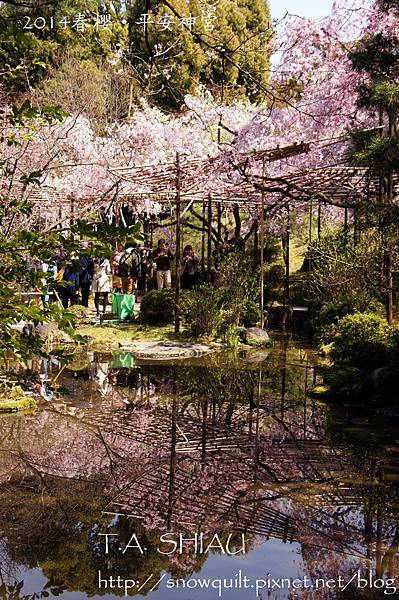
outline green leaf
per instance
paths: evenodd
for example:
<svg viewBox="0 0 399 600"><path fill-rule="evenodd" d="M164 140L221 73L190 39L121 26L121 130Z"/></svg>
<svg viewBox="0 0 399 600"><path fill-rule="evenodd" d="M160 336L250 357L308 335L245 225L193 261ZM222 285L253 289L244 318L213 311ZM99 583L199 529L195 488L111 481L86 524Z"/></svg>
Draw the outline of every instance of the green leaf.
<svg viewBox="0 0 399 600"><path fill-rule="evenodd" d="M40 179L42 176L42 172L38 171L34 171L26 175L25 175L20 178L20 182L27 185L30 184L38 184L40 183Z"/></svg>

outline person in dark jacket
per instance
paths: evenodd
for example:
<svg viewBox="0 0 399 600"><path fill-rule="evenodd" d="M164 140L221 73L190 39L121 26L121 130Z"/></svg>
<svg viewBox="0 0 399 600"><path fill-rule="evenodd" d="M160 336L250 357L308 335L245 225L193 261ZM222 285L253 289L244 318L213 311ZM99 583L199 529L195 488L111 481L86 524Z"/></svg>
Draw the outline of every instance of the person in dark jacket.
<svg viewBox="0 0 399 600"><path fill-rule="evenodd" d="M69 305L77 305L79 298L79 290L80 286L79 271L79 265L72 261L67 261L64 266L61 281L60 279L61 284L58 288L58 292L64 309L67 309Z"/></svg>
<svg viewBox="0 0 399 600"><path fill-rule="evenodd" d="M117 273L122 281L122 290L124 294L133 294L134 289L137 281L140 277L141 271L141 257L137 247L137 243L134 242L125 244L125 249L120 259Z"/></svg>
<svg viewBox="0 0 399 600"><path fill-rule="evenodd" d="M183 289L191 289L195 286L198 281L198 266L199 260L197 255L195 254L191 245L186 245L183 252L183 256L181 257L180 262L181 284Z"/></svg>
<svg viewBox="0 0 399 600"><path fill-rule="evenodd" d="M94 261L92 257L84 255L80 259L79 280L81 295L81 304L86 307L88 307L90 290L93 281L94 271ZM87 245L84 247L88 247Z"/></svg>
<svg viewBox="0 0 399 600"><path fill-rule="evenodd" d="M156 275L157 281L157 285L158 289L169 288L171 287L171 262L173 259L173 255L169 247L166 243L164 239L159 239L157 248L153 251L153 260L155 263L157 268Z"/></svg>

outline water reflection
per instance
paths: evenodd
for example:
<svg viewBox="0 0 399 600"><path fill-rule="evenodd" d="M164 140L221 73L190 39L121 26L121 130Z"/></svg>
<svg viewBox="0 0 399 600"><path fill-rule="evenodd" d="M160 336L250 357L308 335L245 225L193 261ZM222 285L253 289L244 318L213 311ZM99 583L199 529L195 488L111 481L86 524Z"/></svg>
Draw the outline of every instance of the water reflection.
<svg viewBox="0 0 399 600"><path fill-rule="evenodd" d="M136 362L130 353L111 355L98 353L77 355L67 370L54 363L31 365L32 370L45 371L50 389L68 392L50 401L32 415L9 416L0 420L1 438L1 574L4 585L25 579L20 590L3 589L6 598L29 597L38 567L54 597L70 590L82 597L110 593L98 587L98 572L145 581L151 574L156 583L165 571L177 578L186 578L219 562L227 546L233 556L245 538L246 557L231 556L222 567L227 574L241 564L262 577L275 565L267 558L259 562L259 551L265 543L278 550L283 575L348 580L359 570L364 577L396 577L399 536L396 431L392 429L392 437L370 445L370 427L363 438L357 423L338 420L337 412L307 397L307 391L317 378L312 351L283 338L265 356L259 353L236 357L220 356L180 364L157 366ZM203 554L191 541L169 555L160 553L160 536L167 532L188 537L201 533L206 545L216 534L221 546ZM152 593L157 598L187 598L187 590L169 595L159 584ZM122 553L135 533L145 552L134 549ZM253 591L240 590L236 598L254 598ZM150 587L140 591L138 586L128 592L132 595L149 594ZM362 597L378 597L373 590L365 589ZM202 591L198 598L215 598L214 593ZM346 597L355 597L355 584L350 585ZM110 597L124 595L124 589L114 589ZM342 592L324 591L326 599ZM296 597L307 597L310 592L299 590ZM292 597L282 591L269 597ZM109 534L107 552L104 534ZM297 563L290 558L294 548Z"/></svg>

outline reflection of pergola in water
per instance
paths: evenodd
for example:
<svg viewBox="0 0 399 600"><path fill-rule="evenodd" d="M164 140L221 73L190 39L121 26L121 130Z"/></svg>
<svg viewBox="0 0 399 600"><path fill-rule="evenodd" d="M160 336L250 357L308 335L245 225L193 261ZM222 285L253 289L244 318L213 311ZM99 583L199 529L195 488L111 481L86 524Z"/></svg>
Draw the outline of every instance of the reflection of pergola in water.
<svg viewBox="0 0 399 600"><path fill-rule="evenodd" d="M149 447L148 461L139 476L115 493L103 512L153 521L169 529L194 528L199 531L219 530L244 531L287 541L306 539L312 527L308 522L285 512L278 498L290 498L290 486L315 485L320 492L315 510L322 522L324 517L334 521L334 514L325 512L325 506L337 505L336 522L326 528L321 525L316 532L328 540L324 545L345 552L356 552L343 541L339 510L343 502L339 480L350 476L353 466L342 448L330 446L324 438L307 438L306 404L302 418L298 412L298 420L303 422L303 432L286 430L283 436L277 432L272 436L266 434L271 412L266 410L264 399L248 409L247 420L241 413L227 425L220 420L214 421L211 408L202 412L202 419L196 414L179 414L177 397L171 397L170 406L158 407L151 412L151 421L140 428L140 420L135 418L134 411L112 410L88 414L88 422L101 430L130 438ZM156 455L151 466L151 448ZM345 525L346 534L354 529ZM334 539L334 527L340 534ZM281 418L284 427L284 414Z"/></svg>
<svg viewBox="0 0 399 600"><path fill-rule="evenodd" d="M303 417L298 411L298 420L304 422L302 436L269 437L262 430L262 422L266 419L270 419L268 411L248 409L246 422L241 413L227 425L213 419L211 405L201 418L196 415L178 414L165 406L157 407L151 411L151 421L140 428L134 412L123 409L102 408L97 412L91 410L87 420L88 424L98 427L102 432L115 433L119 436L126 437L149 448L168 455L173 443L173 451L177 457L189 457L195 462L203 462L215 455L224 456L226 460L237 461L236 472L243 480L251 480L255 451L258 458L256 467L265 474L261 477L258 471L257 477L260 483L281 483L286 479L274 468L280 464L282 473L290 466L292 482L329 482L347 470L350 465L339 446L332 448L323 439L306 439L306 416L307 406L303 403ZM172 431L175 435L171 441Z"/></svg>
<svg viewBox="0 0 399 600"><path fill-rule="evenodd" d="M105 508L104 513L119 514L140 519L147 518L154 508L158 518L170 529L175 530L191 528L203 532L215 530L234 531L243 531L292 542L296 532L295 524L289 516L269 506L257 505L255 500L256 492L249 495L244 491L235 490L233 480L228 484L209 477L209 471L205 474L201 463L192 459L176 457L173 465L167 464L158 465L146 471L117 494ZM219 460L213 458L213 467L217 469ZM231 465L232 471L236 463L232 461ZM208 461L206 469L211 467ZM246 473L250 475L249 468Z"/></svg>

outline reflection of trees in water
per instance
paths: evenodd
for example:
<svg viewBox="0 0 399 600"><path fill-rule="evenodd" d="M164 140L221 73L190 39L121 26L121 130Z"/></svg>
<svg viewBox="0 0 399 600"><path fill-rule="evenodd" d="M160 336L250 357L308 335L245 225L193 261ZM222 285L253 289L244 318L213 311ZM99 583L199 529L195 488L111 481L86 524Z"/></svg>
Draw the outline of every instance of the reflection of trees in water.
<svg viewBox="0 0 399 600"><path fill-rule="evenodd" d="M76 481L36 475L26 468L23 481L11 481L1 489L2 515L1 532L4 537L0 573L3 581L15 581L19 575L15 565L31 568L40 567L54 589L85 592L90 596L108 593L98 589L98 570L105 569L109 575L145 580L150 572L159 575L167 568L176 577L186 577L195 569L200 568L206 557L198 556L187 565L183 564L171 565L168 558L158 553L159 539L156 531L144 529L140 523L126 519L112 520L100 512L105 500L103 487L89 482ZM118 534L118 544L126 545L134 531L147 549L145 555L131 551L124 554L118 551L115 544L110 543L109 554L105 555L105 545L98 535L98 531ZM116 595L123 595L123 590L112 592ZM14 504L18 496L18 506Z"/></svg>
<svg viewBox="0 0 399 600"><path fill-rule="evenodd" d="M355 439L351 434L342 429L337 430L335 422L333 437L334 443L344 445L351 461L351 470L338 482L327 486L320 495L320 513L325 521L325 527L333 527L338 521L341 525L342 539L346 535L353 553L352 559L350 550L344 561L339 553L323 552L322 539L318 536L319 549L316 544L302 544L302 556L306 564L308 572L315 577L321 577L328 572L333 577L346 576L347 582L359 568L363 578L395 578L398 572L399 528L399 489L397 483L397 454L385 445L370 444L370 436ZM353 584L348 590L348 598L362 597ZM382 591L376 592L367 597L381 597ZM308 507L306 511L312 517Z"/></svg>
<svg viewBox="0 0 399 600"><path fill-rule="evenodd" d="M18 487L24 480L24 469L52 482L55 491L48 492L43 506L50 511L51 530L58 530L57 553L48 546L47 554L32 554L32 567L37 562L57 584L56 574L59 564L63 561L64 579L79 585L70 572L77 568L76 557L80 556L81 577L89 582L99 563L126 575L155 573L165 568L188 575L207 558L181 556L164 562L154 549L160 532L166 529L209 532L233 530L268 538L300 542L308 574L329 577L351 571L355 567L374 568L377 574L390 573L395 569L399 519L396 487L384 480L385 453L365 455L364 451L349 449L347 440L331 435L325 410L306 397L306 388L313 378L312 366L297 350L283 346L259 367L250 363L237 365L228 360L221 366L142 367L126 369L109 369L114 380L112 394L83 406L75 418L49 410L21 421L16 431L13 420L0 424L3 433L1 473L13 472L14 489L8 495L25 497ZM93 522L106 529L115 514L135 515L141 524L133 526L146 540L151 553L141 558L128 553L126 565L117 553L107 562L99 549ZM80 498L77 504L84 503L83 486L94 498L84 517L68 503L71 497ZM68 504L69 522L61 510L55 519L51 512L61 496L63 508ZM113 526L127 537L128 520L119 516ZM121 393L130 398L131 405L127 411L114 397ZM71 533L68 544L61 545L64 527ZM17 524L28 522L28 513L17 514ZM86 538L89 548L88 557L83 557ZM23 552L19 557L14 553L12 560L22 561ZM83 522L82 531L76 529L78 522ZM107 511L100 517L100 508Z"/></svg>

